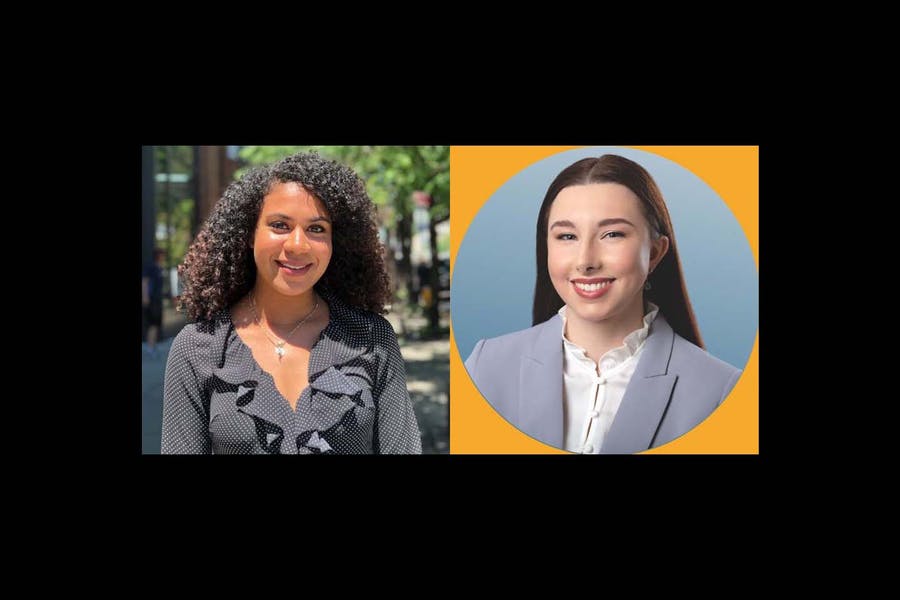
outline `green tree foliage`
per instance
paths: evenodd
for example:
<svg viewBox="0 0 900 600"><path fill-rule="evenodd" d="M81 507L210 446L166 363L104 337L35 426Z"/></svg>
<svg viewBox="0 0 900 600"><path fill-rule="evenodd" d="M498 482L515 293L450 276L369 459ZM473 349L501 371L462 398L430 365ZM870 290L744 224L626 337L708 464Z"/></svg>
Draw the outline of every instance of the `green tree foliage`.
<svg viewBox="0 0 900 600"><path fill-rule="evenodd" d="M191 231L192 223L194 216L194 200L191 198L184 198L175 201L172 211L172 218L171 222L172 226L171 251L172 259L170 262L172 266L179 264L182 261L193 238Z"/></svg>
<svg viewBox="0 0 900 600"><path fill-rule="evenodd" d="M448 146L243 146L240 152L240 158L250 166L270 163L296 152L314 150L327 157L338 160L351 167L366 181L367 191L375 204L381 207L391 207L384 213L385 225L394 227L397 218L410 215L412 208L412 192L420 190L429 193L433 197L432 216L437 223L449 218L449 192L450 182ZM246 169L241 169L235 174L238 178Z"/></svg>
<svg viewBox="0 0 900 600"><path fill-rule="evenodd" d="M189 146L155 146L156 176L163 176L164 180L156 182L155 187L157 224L166 234L162 240L157 240L156 244L168 251L167 266L171 267L181 262L192 240L192 232L194 228L195 205L193 181L194 165L193 148Z"/></svg>

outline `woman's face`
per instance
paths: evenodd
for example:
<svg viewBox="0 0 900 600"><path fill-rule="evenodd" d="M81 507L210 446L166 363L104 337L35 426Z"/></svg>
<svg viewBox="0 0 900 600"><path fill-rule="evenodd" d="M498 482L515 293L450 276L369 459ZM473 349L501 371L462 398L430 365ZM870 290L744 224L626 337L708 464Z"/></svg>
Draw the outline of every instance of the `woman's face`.
<svg viewBox="0 0 900 600"><path fill-rule="evenodd" d="M298 296L308 292L326 271L332 254L332 226L330 217L323 203L295 182L273 184L270 192L264 197L253 240L253 253L257 271L257 284L270 286L283 295Z"/></svg>
<svg viewBox="0 0 900 600"><path fill-rule="evenodd" d="M635 319L643 315L642 292L649 271L657 265L668 248L668 239L664 236L652 241L649 225L643 215L638 197L626 186L614 183L569 186L560 191L550 208L548 220L548 271L555 289L567 306L567 313L585 321L597 322L613 319Z"/></svg>

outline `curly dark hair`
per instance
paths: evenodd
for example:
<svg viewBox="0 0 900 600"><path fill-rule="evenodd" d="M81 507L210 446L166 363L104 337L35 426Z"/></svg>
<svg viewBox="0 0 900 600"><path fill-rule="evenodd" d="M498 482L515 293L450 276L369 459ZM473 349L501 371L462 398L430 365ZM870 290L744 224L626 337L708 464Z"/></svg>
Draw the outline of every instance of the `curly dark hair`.
<svg viewBox="0 0 900 600"><path fill-rule="evenodd" d="M390 298L389 280L385 268L382 246L378 237L374 205L366 193L364 183L351 168L311 152L292 155L270 165L253 168L237 181L229 185L201 229L178 268L184 289L178 301L178 310L186 312L192 320L210 319L239 300L250 291L256 280L256 267L250 246L264 199L274 184L296 182L323 202L329 212L333 224L331 260L324 274L315 286L317 292L336 297L348 305L381 314Z"/></svg>

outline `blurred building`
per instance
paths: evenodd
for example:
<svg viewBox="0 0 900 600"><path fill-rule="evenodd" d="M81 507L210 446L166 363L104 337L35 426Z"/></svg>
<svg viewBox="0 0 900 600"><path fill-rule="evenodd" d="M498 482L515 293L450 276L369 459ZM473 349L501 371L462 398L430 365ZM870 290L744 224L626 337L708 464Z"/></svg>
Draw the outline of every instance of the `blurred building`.
<svg viewBox="0 0 900 600"><path fill-rule="evenodd" d="M141 256L142 266L151 262L154 245L164 249L168 252L167 262L173 268L182 258L186 240L192 240L233 177L234 171L239 167L238 146L142 146L141 159L142 183L142 241Z"/></svg>

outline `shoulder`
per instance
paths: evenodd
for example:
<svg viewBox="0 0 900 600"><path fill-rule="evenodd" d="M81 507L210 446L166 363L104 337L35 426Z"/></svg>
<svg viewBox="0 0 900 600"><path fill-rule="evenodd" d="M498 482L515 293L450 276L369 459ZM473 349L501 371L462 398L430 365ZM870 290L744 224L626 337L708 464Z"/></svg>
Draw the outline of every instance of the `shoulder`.
<svg viewBox="0 0 900 600"><path fill-rule="evenodd" d="M521 357L525 351L531 349L540 336L549 328L561 327L558 316L554 316L549 320L529 328L491 338L479 340L466 362L467 368L472 369L477 364L485 365L497 363L501 364Z"/></svg>
<svg viewBox="0 0 900 600"><path fill-rule="evenodd" d="M737 382L743 371L716 357L675 333L670 369L679 375L679 383L684 391L688 392L692 395L708 395L719 404L725 399Z"/></svg>
<svg viewBox="0 0 900 600"><path fill-rule="evenodd" d="M520 349L526 344L538 336L539 333L547 323L543 323L536 326L495 337L482 340L484 349L494 352L512 352Z"/></svg>
<svg viewBox="0 0 900 600"><path fill-rule="evenodd" d="M392 325L388 319L381 315L366 311L361 311L362 317L367 323L372 333L379 337L384 337L396 339L396 333Z"/></svg>
<svg viewBox="0 0 900 600"><path fill-rule="evenodd" d="M227 314L223 311L211 319L190 323L183 327L174 339L169 352L171 359L199 363L207 361L213 348L223 345L228 332L230 320Z"/></svg>
<svg viewBox="0 0 900 600"><path fill-rule="evenodd" d="M359 308L347 304L337 298L328 298L330 317L345 334L349 335L354 344L382 346L397 346L396 334L391 324L384 316Z"/></svg>
<svg viewBox="0 0 900 600"><path fill-rule="evenodd" d="M688 370L701 372L706 375L712 376L729 377L740 372L740 370L716 357L683 338L675 333L675 338L672 359L676 366L689 369Z"/></svg>
<svg viewBox="0 0 900 600"><path fill-rule="evenodd" d="M366 311L363 311L363 318L367 321L372 339L373 346L377 349L385 350L399 353L399 344L396 333L391 323L384 316Z"/></svg>

